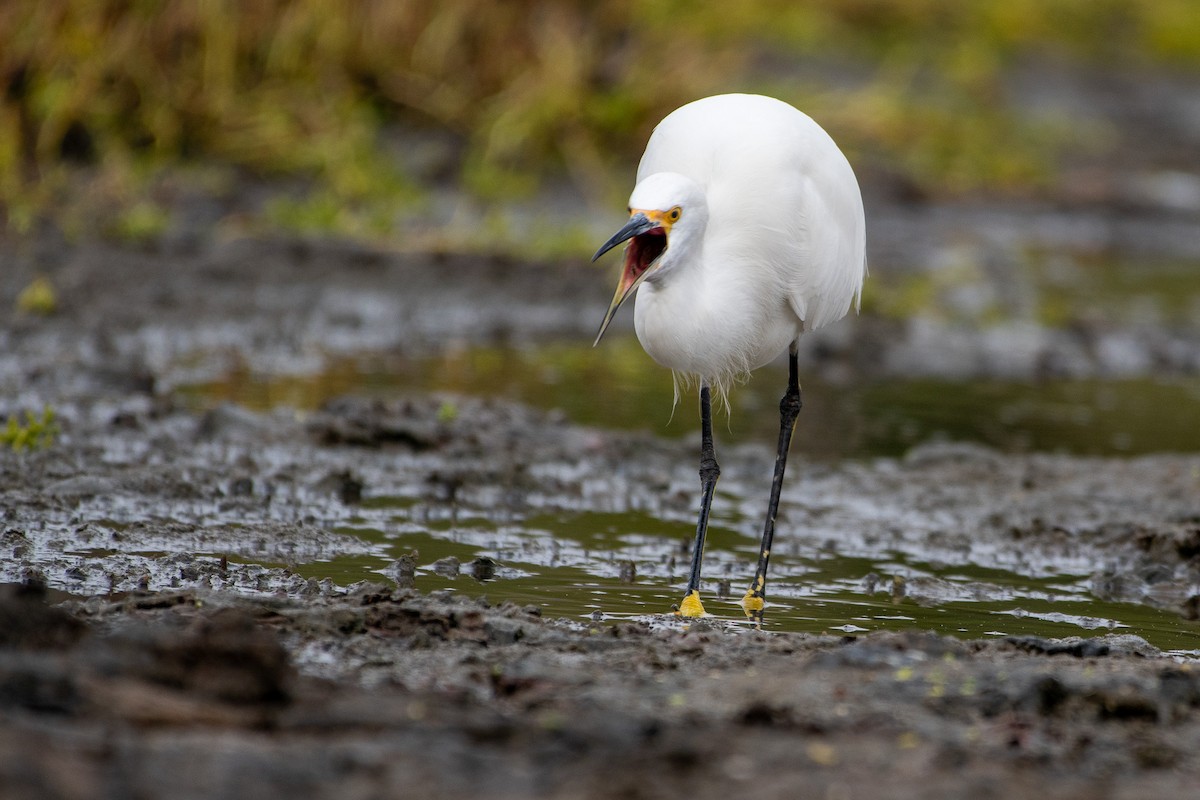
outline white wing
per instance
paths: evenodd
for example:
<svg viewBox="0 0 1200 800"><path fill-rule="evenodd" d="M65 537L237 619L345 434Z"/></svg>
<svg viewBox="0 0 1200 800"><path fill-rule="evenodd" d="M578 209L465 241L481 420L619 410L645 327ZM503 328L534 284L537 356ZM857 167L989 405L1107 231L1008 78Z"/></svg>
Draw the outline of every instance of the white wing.
<svg viewBox="0 0 1200 800"><path fill-rule="evenodd" d="M733 94L707 98L685 105L668 116L655 128L638 169L637 181L657 172L671 171L685 175L705 188L711 217L707 240L720 250L715 256L731 268L757 271L760 285L774 283L778 295L786 298L805 329L815 329L842 317L859 298L865 273L865 219L859 186L848 161L827 133L808 116L782 101L755 95Z"/></svg>

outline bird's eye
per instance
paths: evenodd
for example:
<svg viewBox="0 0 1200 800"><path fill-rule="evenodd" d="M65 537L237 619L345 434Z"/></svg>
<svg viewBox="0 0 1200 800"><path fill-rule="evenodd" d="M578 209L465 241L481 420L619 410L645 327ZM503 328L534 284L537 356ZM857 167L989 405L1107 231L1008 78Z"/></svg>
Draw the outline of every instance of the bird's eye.
<svg viewBox="0 0 1200 800"><path fill-rule="evenodd" d="M666 218L673 223L679 220L681 216L682 211L680 206L673 207L668 213Z"/></svg>

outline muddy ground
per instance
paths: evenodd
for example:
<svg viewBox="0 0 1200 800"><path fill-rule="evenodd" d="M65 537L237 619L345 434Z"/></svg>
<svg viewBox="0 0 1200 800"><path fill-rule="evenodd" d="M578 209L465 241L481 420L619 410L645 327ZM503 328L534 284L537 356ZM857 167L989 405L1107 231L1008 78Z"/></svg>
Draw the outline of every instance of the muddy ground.
<svg viewBox="0 0 1200 800"><path fill-rule="evenodd" d="M1195 796L1200 785L1200 666L1185 654L1165 655L1134 635L1052 640L1019 635L967 642L924 631L825 636L747 631L718 617L685 625L666 615L625 622L548 619L541 608L410 589L415 562L400 557L377 582L349 585L303 577L285 565L364 554L373 546L333 529L377 498L400 498L431 520L461 511L516 522L532 510L637 510L687 526L695 507L694 443L592 428L506 401L416 394L392 398L339 397L313 413L196 404L178 391L232 371L302 375L343 354L437 354L477 344L589 340L611 293L610 275L571 263L399 253L325 240L244 237L226 222L248 211L243 198L174 198L171 230L147 247L66 239L52 227L0 242L0 416L53 406L61 431L52 447L22 454L0 447L0 643L0 798L501 797L1134 798ZM1195 87L1185 80L1049 86L1039 74L1025 92L1078 98L1079 111L1106 119L1127 140L1116 158L1079 169L1037 203L937 205L878 175L865 174L874 286L892 277L965 269L966 282L945 285L933 315L866 315L805 339L804 373L834 380L896 376L1100 377L1200 373L1200 332L1193 313L1170 321L1144 314L1117 320L1085 311L1052 328L1037 316L1027 263L1047 253L1077 271L1097 260L1194 263L1200 256ZM819 464L797 457L781 507L781 529L821 547L902 548L907 541L944 563L990 563L1026 576L1047 568L1091 575L1094 597L1162 608L1186 635L1200 610L1200 455L1158 455L1129 459L1003 454L978 447L930 443L899 459ZM769 456L749 445L722 449L723 487L758 483ZM59 310L48 316L12 313L19 293L39 274L56 286ZM919 602L943 603L958 587L933 581L906 587ZM597 222L600 242L619 215Z"/></svg>
<svg viewBox="0 0 1200 800"><path fill-rule="evenodd" d="M349 396L308 415L185 404L174 389L230 367L299 371L330 353L590 335L608 278L558 265L382 253L350 245L276 240L182 241L147 250L67 243L50 232L0 246L0 307L11 309L17 292L38 272L50 274L61 295L54 316L6 315L0 330L0 379L7 412L53 404L62 430L53 448L0 454L0 667L0 795L7 798L176 797L730 797L1187 797L1200 785L1200 667L1128 635L1058 641L1026 637L966 642L921 631L855 637L760 633L714 621L585 622L545 619L539 609L406 588L414 565L396 561L387 581L349 586L299 576L279 565L353 554L370 545L331 530L371 496L407 497L434 515L456 508L519 520L529 509L644 509L684 521L693 513L695 480L691 443L581 427L562 417L501 401L456 397L454 418L439 414L446 399L425 394L382 401ZM951 562L965 553L1028 571L1053 562L1096 574L1096 595L1170 609L1184 627L1195 616L1200 573L1200 456L1107 459L1003 454L971 446L929 445L900 460L796 465L780 518L817 536L884 548L910 536ZM885 342L905 340L903 329L868 320L808 357L809 369L886 369ZM763 454L747 446L723 452L724 482L756 480Z"/></svg>

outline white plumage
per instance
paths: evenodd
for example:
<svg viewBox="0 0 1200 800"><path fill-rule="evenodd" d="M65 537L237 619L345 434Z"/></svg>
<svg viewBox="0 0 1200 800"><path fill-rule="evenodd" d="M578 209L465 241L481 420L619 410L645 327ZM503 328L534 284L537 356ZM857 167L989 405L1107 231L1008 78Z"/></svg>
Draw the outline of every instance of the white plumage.
<svg viewBox="0 0 1200 800"><path fill-rule="evenodd" d="M803 331L816 329L843 317L859 299L866 270L864 208L856 178L846 158L828 134L808 116L782 101L757 95L731 94L701 99L673 111L653 131L638 169L628 223L600 248L595 257L628 240L621 279L598 334L597 343L622 302L637 291L634 321L637 335L647 354L677 375L700 382L703 429L701 475L704 491L691 576L681 614L703 614L698 595L701 552L713 490L719 472L711 440L710 391L722 397L732 382L790 349L790 379L781 408L781 439L759 570L743 605L761 621L767 563L787 451L800 402L795 343Z"/></svg>
<svg viewBox="0 0 1200 800"><path fill-rule="evenodd" d="M865 272L865 224L862 200L853 171L837 145L811 118L782 101L758 95L732 94L701 99L673 111L653 131L637 172L637 185L630 198L630 209L665 211L679 206L682 216L668 231L668 245L657 265L648 270L636 300L635 327L642 346L660 364L682 374L708 380L720 394L732 380L776 358L804 330L814 330L844 316L860 294Z"/></svg>

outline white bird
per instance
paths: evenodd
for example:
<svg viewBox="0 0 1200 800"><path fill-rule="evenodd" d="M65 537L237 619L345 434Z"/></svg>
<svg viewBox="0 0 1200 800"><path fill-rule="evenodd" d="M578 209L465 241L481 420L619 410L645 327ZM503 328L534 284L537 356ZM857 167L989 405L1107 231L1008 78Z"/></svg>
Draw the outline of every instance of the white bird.
<svg viewBox="0 0 1200 800"><path fill-rule="evenodd" d="M629 203L630 220L597 251L592 261L627 240L622 276L596 338L597 344L623 302L636 291L635 330L644 350L657 362L673 371L677 385L698 382L702 425L700 470L702 498L689 579L678 613L691 617L705 614L699 595L702 554L713 493L720 472L712 439L711 396L724 397L731 384L789 349L789 382L780 406L781 426L774 475L756 574L741 603L748 616L760 625L765 601L766 574L789 446L801 403L797 361L797 337L841 318L858 303L866 273L864 208L854 171L831 137L811 118L783 101L758 95L730 94L699 99L672 112L654 129L640 163Z"/></svg>

